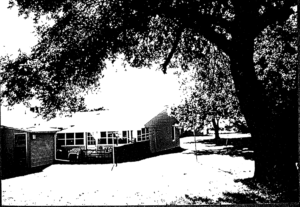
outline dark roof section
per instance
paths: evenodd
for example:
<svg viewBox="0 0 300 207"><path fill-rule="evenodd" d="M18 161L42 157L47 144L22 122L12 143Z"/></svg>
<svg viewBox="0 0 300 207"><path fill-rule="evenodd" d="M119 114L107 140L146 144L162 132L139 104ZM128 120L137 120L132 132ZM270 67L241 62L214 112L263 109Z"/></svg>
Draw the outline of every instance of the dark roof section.
<svg viewBox="0 0 300 207"><path fill-rule="evenodd" d="M29 132L29 131L25 129L21 129L7 126L3 125L1 125L1 129L4 129L2 128L7 129L16 130L20 131Z"/></svg>
<svg viewBox="0 0 300 207"><path fill-rule="evenodd" d="M158 114L145 124L145 127L151 127L163 125L169 125L169 124L173 125L177 123L178 123L177 119L168 115L167 109L166 109L162 111Z"/></svg>

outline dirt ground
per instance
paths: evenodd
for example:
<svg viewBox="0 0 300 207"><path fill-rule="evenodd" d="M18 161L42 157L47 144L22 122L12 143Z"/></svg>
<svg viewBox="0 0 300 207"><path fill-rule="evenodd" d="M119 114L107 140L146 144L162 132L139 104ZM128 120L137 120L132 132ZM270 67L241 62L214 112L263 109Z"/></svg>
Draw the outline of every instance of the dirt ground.
<svg viewBox="0 0 300 207"><path fill-rule="evenodd" d="M240 156L233 156L217 154L196 155L192 152L195 148L194 137L181 138L181 146L182 150L178 152L169 153L133 162L125 162L113 167L113 164L92 164L88 165L78 164L55 164L38 173L2 180L2 205L125 205L190 204L199 204L216 202L223 198L230 193L231 195L246 191L248 187L240 182L236 182L236 179L243 179L252 177L254 173L254 161ZM198 151L209 149L217 149L224 148L224 146L215 146L203 143L197 143L196 147ZM241 137L241 135L230 135L222 134L221 137L228 138ZM197 137L197 140L211 139L213 137L207 136L205 137ZM231 203L223 199L223 203Z"/></svg>

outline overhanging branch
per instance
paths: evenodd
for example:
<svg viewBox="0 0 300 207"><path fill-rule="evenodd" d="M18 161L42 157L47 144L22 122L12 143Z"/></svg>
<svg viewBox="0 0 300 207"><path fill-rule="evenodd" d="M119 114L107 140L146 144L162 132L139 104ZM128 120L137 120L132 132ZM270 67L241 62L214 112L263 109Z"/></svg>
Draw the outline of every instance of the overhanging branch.
<svg viewBox="0 0 300 207"><path fill-rule="evenodd" d="M212 43L216 45L219 49L224 51L224 52L228 54L230 47L229 42L231 41L226 38L225 34L221 34L216 32L212 26L207 24L202 24L200 23L197 28L196 24L194 27L195 29L200 35L202 35L208 40Z"/></svg>
<svg viewBox="0 0 300 207"><path fill-rule="evenodd" d="M170 52L162 65L162 70L164 74L165 74L167 70L167 66L168 66L171 60L171 59L176 51L177 48L181 38L181 35L183 31L183 27L181 26L180 26L176 33L175 38L175 40L172 46L172 48Z"/></svg>
<svg viewBox="0 0 300 207"><path fill-rule="evenodd" d="M225 34L221 34L215 31L215 27L218 26L226 31L226 33L231 34L232 30L232 22L224 18L224 14L218 11L220 13L209 14L211 13L203 13L198 9L203 7L203 3L197 2L190 2L189 4L185 3L181 3L176 7L172 7L169 5L165 5L165 7L161 6L156 10L157 14L160 14L170 19L178 19L184 26L184 28L189 28L193 30L199 34L204 36L207 39L218 46L222 50L226 53L228 53L229 47L229 40L227 39ZM173 55L176 50L177 49L173 47L168 57L163 65L165 69ZM227 0L220 0L219 3L227 4ZM179 42L181 39L175 39ZM176 40L173 45L176 45Z"/></svg>

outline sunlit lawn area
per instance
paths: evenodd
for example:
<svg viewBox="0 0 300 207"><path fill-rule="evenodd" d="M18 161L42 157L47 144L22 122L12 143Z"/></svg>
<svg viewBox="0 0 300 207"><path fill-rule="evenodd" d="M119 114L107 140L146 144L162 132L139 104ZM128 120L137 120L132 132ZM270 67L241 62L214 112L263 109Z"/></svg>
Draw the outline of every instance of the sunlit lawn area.
<svg viewBox="0 0 300 207"><path fill-rule="evenodd" d="M227 145L219 146L210 143L212 136L204 137L196 137L196 154L195 149L194 137L181 138L181 150L175 150L138 161L120 163L112 168L112 164L89 164L84 165L72 164L55 164L38 173L2 180L2 204L7 205L125 205L135 205L178 204L251 203L277 202L279 194L272 194L264 188L251 188L247 183L247 178L251 178L254 173L254 162L250 155L252 151L241 145L242 151L248 151L246 158L231 141L227 141ZM225 151L230 148L234 148L238 151L231 150L231 154ZM231 138L238 137L240 135L232 135Z"/></svg>

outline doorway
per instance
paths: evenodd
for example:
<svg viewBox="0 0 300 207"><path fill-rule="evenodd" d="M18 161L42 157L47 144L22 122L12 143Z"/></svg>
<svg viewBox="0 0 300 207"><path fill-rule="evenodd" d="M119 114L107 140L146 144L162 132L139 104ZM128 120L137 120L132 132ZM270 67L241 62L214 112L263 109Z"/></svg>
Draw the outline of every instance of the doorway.
<svg viewBox="0 0 300 207"><path fill-rule="evenodd" d="M27 142L27 134L25 133L17 133L19 134L15 134L15 142L14 159L15 163L17 167L17 168L22 169L26 167L26 158L27 146L26 148Z"/></svg>

